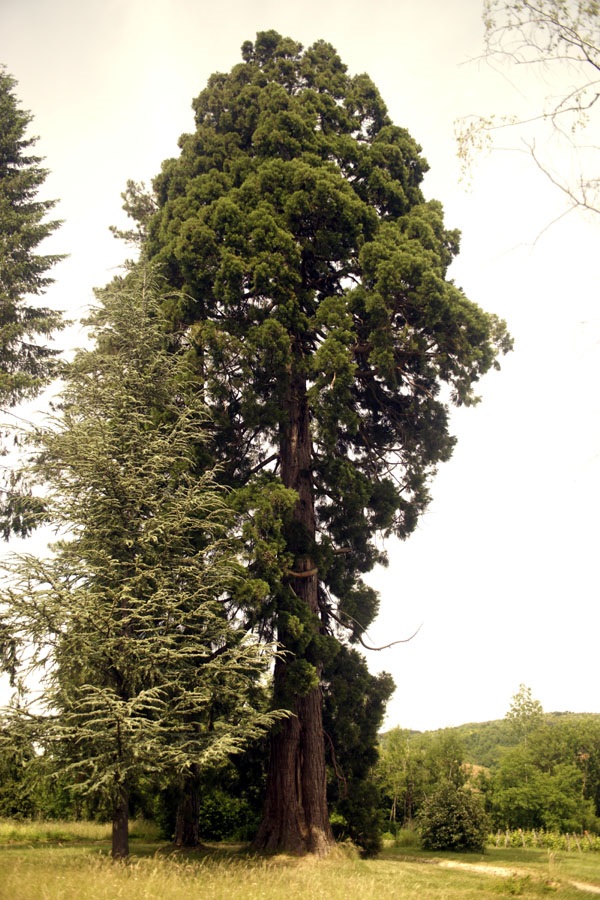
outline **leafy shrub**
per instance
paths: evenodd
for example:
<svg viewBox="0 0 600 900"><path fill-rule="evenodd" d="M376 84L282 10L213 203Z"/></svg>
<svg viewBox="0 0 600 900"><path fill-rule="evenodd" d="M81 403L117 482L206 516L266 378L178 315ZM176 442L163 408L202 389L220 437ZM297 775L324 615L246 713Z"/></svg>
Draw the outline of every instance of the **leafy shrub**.
<svg viewBox="0 0 600 900"><path fill-rule="evenodd" d="M446 781L424 801L419 815L418 826L423 847L428 850L483 850L488 836L488 823L481 798L468 788L458 786Z"/></svg>
<svg viewBox="0 0 600 900"><path fill-rule="evenodd" d="M251 809L247 801L243 798L236 798L219 789L215 790L201 798L199 820L200 834L203 839L212 841L235 840L250 840L259 825L256 815Z"/></svg>

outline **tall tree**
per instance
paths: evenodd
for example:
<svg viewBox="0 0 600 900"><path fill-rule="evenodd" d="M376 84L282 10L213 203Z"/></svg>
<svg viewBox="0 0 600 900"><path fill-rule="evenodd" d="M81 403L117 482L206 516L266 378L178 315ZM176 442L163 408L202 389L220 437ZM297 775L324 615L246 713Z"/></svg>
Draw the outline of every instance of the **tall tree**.
<svg viewBox="0 0 600 900"><path fill-rule="evenodd" d="M459 233L444 228L441 204L425 200L420 187L427 165L410 134L392 123L377 89L366 75L351 77L333 47L321 40L308 49L270 30L242 46L243 62L227 74L215 74L194 103L196 130L180 139L181 156L165 162L154 184L157 210L144 225L146 251L161 264L169 283L183 290L178 301L164 301L174 321L189 325L205 397L215 424L213 450L231 484L280 483L295 492L296 506L284 522L283 579L262 571L270 593L248 612L260 621L263 633L276 637L288 653L275 662L274 703L296 713L278 727L272 739L265 811L255 846L268 850L326 853L333 841L327 813L322 682L344 636L357 642L377 612L378 597L361 576L386 558L378 536L408 537L429 500L428 484L439 463L450 458L454 441L448 430L448 405L474 403L474 384L511 345L503 324L469 301L446 273L458 249Z"/></svg>
<svg viewBox="0 0 600 900"><path fill-rule="evenodd" d="M61 535L49 560L25 555L10 570L11 580L1 596L6 632L12 634L12 669L18 666L20 644L24 663L45 669L44 714L13 715L16 726L33 729L36 743L50 752L61 770L69 771L79 790L101 793L113 812L113 857L128 855L128 794L139 775L195 783L199 768L219 766L272 723L275 715L255 712L250 701L254 684L272 660L272 654L228 618L225 600L238 587L240 549L228 499L209 471L198 476L194 470L198 441L207 427L206 412L186 364L187 347L165 332L151 279L144 268L116 281L99 295L101 302L89 321L97 343L93 349L79 352L67 370L57 415L50 427L37 429L33 473L44 492L46 515Z"/></svg>
<svg viewBox="0 0 600 900"><path fill-rule="evenodd" d="M53 279L46 273L62 256L37 253L37 248L43 240L54 232L60 223L46 218L56 201L38 200L37 195L47 176L47 170L41 167L41 158L30 153L37 139L25 136L33 116L20 108L14 92L16 81L0 65L0 406L10 406L36 395L52 374L56 351L38 339L46 339L61 326L61 314L31 302L32 297L42 294Z"/></svg>

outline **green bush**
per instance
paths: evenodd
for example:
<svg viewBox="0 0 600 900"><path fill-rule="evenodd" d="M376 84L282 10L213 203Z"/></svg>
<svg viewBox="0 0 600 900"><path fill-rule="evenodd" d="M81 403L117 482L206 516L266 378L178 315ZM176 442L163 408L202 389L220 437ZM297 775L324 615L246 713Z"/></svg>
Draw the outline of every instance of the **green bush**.
<svg viewBox="0 0 600 900"><path fill-rule="evenodd" d="M201 838L212 841L235 840L249 840L255 832L259 823L256 815L244 798L236 798L219 789L215 790L201 798L199 820Z"/></svg>
<svg viewBox="0 0 600 900"><path fill-rule="evenodd" d="M483 850L488 836L488 823L481 798L470 789L447 782L443 784L424 801L418 820L418 827L423 847L428 850Z"/></svg>

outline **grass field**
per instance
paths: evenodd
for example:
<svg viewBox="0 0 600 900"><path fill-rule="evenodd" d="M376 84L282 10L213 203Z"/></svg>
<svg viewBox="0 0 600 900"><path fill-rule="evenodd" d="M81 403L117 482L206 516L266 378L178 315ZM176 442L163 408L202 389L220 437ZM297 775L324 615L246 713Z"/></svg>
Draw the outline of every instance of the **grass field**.
<svg viewBox="0 0 600 900"><path fill-rule="evenodd" d="M571 900L600 895L600 854L555 852L530 849L492 849L483 854L427 854L415 848L388 846L376 860L360 860L354 852L344 849L324 861L302 860L287 857L253 858L241 849L218 846L202 853L176 853L170 845L159 843L151 829L138 825L132 828L131 857L129 863L111 863L108 827L92 823L52 823L24 825L0 821L0 900L173 900L208 897L212 900L257 900L330 898L334 900L383 900L390 897L413 900L488 900L514 896L524 898L554 897Z"/></svg>

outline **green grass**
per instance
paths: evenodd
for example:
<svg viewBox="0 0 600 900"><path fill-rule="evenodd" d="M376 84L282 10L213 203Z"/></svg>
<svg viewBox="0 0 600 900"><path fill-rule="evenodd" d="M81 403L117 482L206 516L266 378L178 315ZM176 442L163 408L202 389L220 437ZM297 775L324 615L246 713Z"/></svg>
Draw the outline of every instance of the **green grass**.
<svg viewBox="0 0 600 900"><path fill-rule="evenodd" d="M109 827L92 823L12 823L0 821L0 900L155 900L187 900L191 897L209 897L213 900L325 900L382 900L395 897L404 900L496 900L503 897L537 898L554 896L563 900L584 900L587 895L571 885L574 880L600 886L600 853L550 853L541 849L495 848L483 854L430 854L411 846L389 845L376 860L362 860L350 850L342 849L323 861L285 857L256 858L239 849L216 847L204 852L175 853L171 846L157 842L151 828L138 824L133 827L130 862L113 864L110 859Z"/></svg>
<svg viewBox="0 0 600 900"><path fill-rule="evenodd" d="M101 823L90 821L62 821L58 820L36 821L23 821L7 819L0 819L0 845L11 843L23 843L34 844L51 842L100 841L111 841L111 823ZM130 826L130 840L158 841L158 828L153 823L142 820L134 820Z"/></svg>

